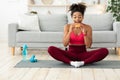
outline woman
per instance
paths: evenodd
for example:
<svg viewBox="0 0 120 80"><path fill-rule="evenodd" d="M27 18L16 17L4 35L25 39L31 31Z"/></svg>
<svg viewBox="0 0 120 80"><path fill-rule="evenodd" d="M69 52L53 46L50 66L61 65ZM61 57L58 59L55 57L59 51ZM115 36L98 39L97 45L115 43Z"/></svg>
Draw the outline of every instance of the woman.
<svg viewBox="0 0 120 80"><path fill-rule="evenodd" d="M96 62L101 60L105 58L108 54L108 50L105 48L101 48L96 50L88 51L87 52L86 48L90 48L92 43L92 30L91 26L90 26L86 24L82 23L84 17L84 13L86 9L86 6L80 3L78 4L72 4L70 7L69 11L71 11L71 16L74 22L74 23L69 24L65 25L64 30L64 32L63 43L65 47L69 46L69 50L67 51L61 49L53 46L50 46L48 49L48 51L51 56L57 60L58 60L71 65L75 67L79 67L84 65Z"/></svg>

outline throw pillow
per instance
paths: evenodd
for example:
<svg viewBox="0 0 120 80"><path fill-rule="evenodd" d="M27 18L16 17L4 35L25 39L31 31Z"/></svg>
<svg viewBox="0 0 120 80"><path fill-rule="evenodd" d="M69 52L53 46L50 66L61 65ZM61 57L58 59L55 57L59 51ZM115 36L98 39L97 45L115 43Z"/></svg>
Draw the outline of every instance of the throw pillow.
<svg viewBox="0 0 120 80"><path fill-rule="evenodd" d="M40 23L39 21L40 25L41 31L54 32L63 32L64 28L64 27L67 23L67 18L66 14L56 14L46 15L42 15L40 14L38 15L40 20L39 19Z"/></svg>
<svg viewBox="0 0 120 80"><path fill-rule="evenodd" d="M41 31L39 27L39 20L37 15L35 14L23 14L19 16L19 23L18 21L19 25L19 29L25 30L36 31Z"/></svg>

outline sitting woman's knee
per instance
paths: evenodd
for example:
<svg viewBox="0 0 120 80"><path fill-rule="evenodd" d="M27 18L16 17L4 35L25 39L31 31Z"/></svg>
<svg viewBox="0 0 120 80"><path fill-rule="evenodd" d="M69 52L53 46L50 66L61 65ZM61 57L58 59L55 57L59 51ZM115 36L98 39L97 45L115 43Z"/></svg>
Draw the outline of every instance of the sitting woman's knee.
<svg viewBox="0 0 120 80"><path fill-rule="evenodd" d="M49 48L48 46L48 52L51 53L56 52L57 49L58 51L58 48L54 46L50 46Z"/></svg>
<svg viewBox="0 0 120 80"><path fill-rule="evenodd" d="M54 50L55 47L54 46L50 46L49 48L48 46L48 51L49 53Z"/></svg>
<svg viewBox="0 0 120 80"><path fill-rule="evenodd" d="M109 52L107 48L101 48L101 51L106 55L108 55Z"/></svg>

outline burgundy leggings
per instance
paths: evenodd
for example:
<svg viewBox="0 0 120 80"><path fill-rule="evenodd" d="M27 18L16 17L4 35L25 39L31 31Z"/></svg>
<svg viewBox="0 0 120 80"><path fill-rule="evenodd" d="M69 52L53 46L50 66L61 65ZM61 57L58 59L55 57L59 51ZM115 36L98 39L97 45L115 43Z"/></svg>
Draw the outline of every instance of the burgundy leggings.
<svg viewBox="0 0 120 80"><path fill-rule="evenodd" d="M84 45L80 46L76 46L70 45L68 51L63 50L59 48L52 46L51 45L48 49L48 52L51 56L57 60L61 61L65 63L70 64L70 61L84 61L85 64L93 63L101 60L105 58L108 54L108 50L106 48L102 48L95 50L90 51L86 51L86 46Z"/></svg>

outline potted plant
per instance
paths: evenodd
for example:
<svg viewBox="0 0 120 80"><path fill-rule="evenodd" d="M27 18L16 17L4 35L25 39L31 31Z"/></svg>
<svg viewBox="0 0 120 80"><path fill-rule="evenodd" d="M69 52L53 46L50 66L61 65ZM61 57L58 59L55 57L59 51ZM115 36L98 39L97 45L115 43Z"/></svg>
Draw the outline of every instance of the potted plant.
<svg viewBox="0 0 120 80"><path fill-rule="evenodd" d="M113 17L116 22L120 22L120 1L118 0L108 0L107 10L105 11L112 13L113 15Z"/></svg>

